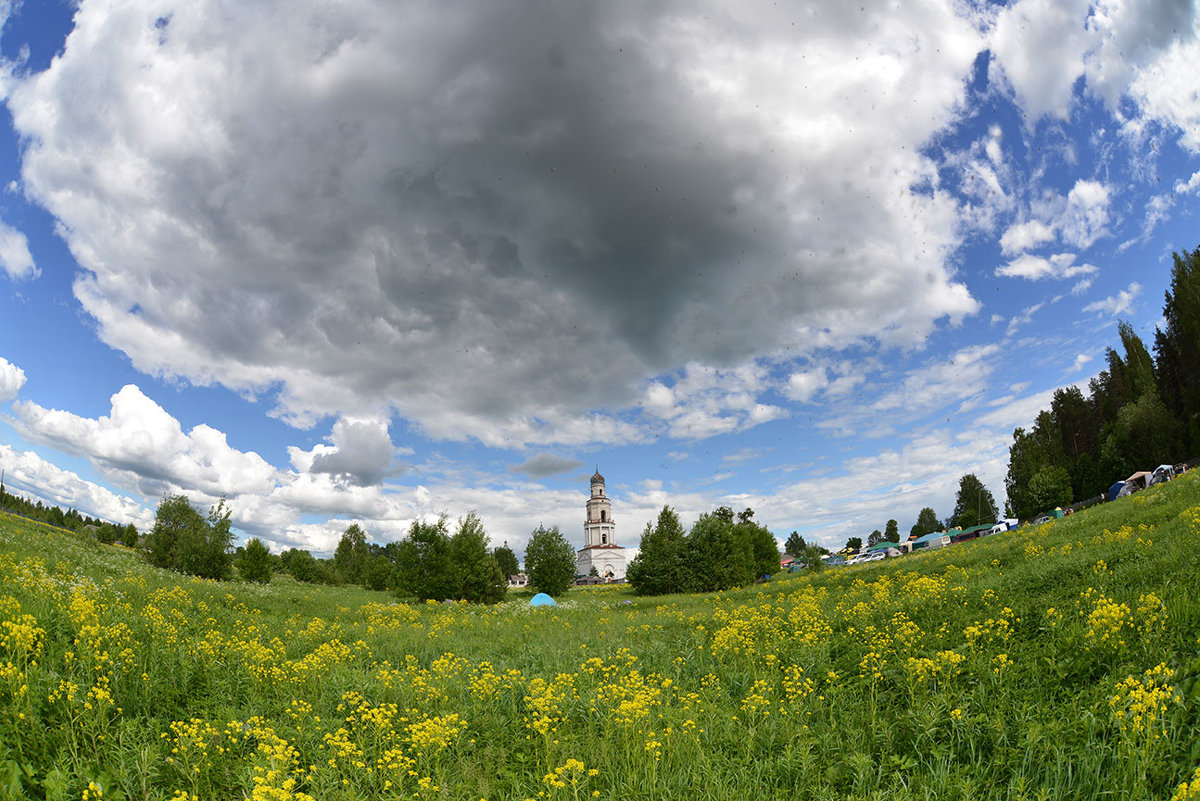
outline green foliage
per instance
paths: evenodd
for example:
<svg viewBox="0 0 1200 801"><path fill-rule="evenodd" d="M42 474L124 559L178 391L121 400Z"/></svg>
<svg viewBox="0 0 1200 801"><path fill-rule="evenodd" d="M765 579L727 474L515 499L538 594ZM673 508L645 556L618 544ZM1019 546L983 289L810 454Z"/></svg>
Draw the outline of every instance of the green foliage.
<svg viewBox="0 0 1200 801"><path fill-rule="evenodd" d="M322 572L317 560L309 551L301 549L288 549L281 554L281 562L284 570L291 574L297 581L312 583L321 581Z"/></svg>
<svg viewBox="0 0 1200 801"><path fill-rule="evenodd" d="M201 516L184 495L165 496L156 511L155 525L147 536L146 548L149 561L156 566L204 578L228 579L231 563L231 550L233 538L230 522L230 512L223 499L210 512L207 519Z"/></svg>
<svg viewBox="0 0 1200 801"><path fill-rule="evenodd" d="M356 584L361 583L364 569L370 556L369 550L367 545L365 532L356 523L350 525L345 531L339 540L334 556L334 565L345 581Z"/></svg>
<svg viewBox="0 0 1200 801"><path fill-rule="evenodd" d="M785 553L795 558L799 558L805 551L807 545L803 537L793 530L785 542Z"/></svg>
<svg viewBox="0 0 1200 801"><path fill-rule="evenodd" d="M768 529L752 521L753 511L747 508L739 517L739 521L734 527L734 532L745 567L741 573L743 584L777 573L780 566L780 556L776 540Z"/></svg>
<svg viewBox="0 0 1200 801"><path fill-rule="evenodd" d="M390 559L383 555L372 555L367 558L361 576L361 584L366 589L378 591L385 591L391 589L394 568Z"/></svg>
<svg viewBox="0 0 1200 801"><path fill-rule="evenodd" d="M823 570L825 566L824 558L825 550L819 546L815 545L807 545L798 560L809 572L819 572Z"/></svg>
<svg viewBox="0 0 1200 801"><path fill-rule="evenodd" d="M964 530L985 523L995 523L999 519L993 495L974 474L969 473L961 477L954 510L951 519L952 523Z"/></svg>
<svg viewBox="0 0 1200 801"><path fill-rule="evenodd" d="M1200 246L1193 250L1173 254L1171 286L1166 294L1163 310L1164 328L1156 330L1155 344L1156 358L1155 367L1156 383L1160 394L1175 418L1185 424L1184 445L1192 455L1200 448Z"/></svg>
<svg viewBox="0 0 1200 801"><path fill-rule="evenodd" d="M1037 472L1030 480L1027 492L1028 503L1039 512L1048 512L1056 508L1069 506L1072 492L1070 477L1066 470L1062 467L1047 465Z"/></svg>
<svg viewBox="0 0 1200 801"><path fill-rule="evenodd" d="M525 552L525 571L529 578L530 584L538 590L556 598L562 596L573 583L576 573L576 553L556 527L548 529L540 526L533 532Z"/></svg>
<svg viewBox="0 0 1200 801"><path fill-rule="evenodd" d="M247 581L262 583L269 583L272 575L271 556L268 547L257 538L251 538L246 544L237 565L241 577Z"/></svg>
<svg viewBox="0 0 1200 801"><path fill-rule="evenodd" d="M371 582L375 588L391 583L400 597L415 597L419 600L463 600L471 602L492 604L503 600L507 591L507 580L488 547L488 540L481 521L473 511L459 520L455 533L451 536L444 516L434 525L415 520L405 539L384 551L395 555L395 571L384 576L384 563L388 561L383 555L373 557L367 564L378 568L379 574Z"/></svg>
<svg viewBox="0 0 1200 801"><path fill-rule="evenodd" d="M844 550L858 551L862 549L863 545L862 537L854 536L848 538Z"/></svg>
<svg viewBox="0 0 1200 801"><path fill-rule="evenodd" d="M507 578L488 549L488 538L479 517L472 511L458 521L458 528L449 541L450 564L454 575L454 598L475 603L495 604L503 600L507 591Z"/></svg>
<svg viewBox="0 0 1200 801"><path fill-rule="evenodd" d="M916 523L912 527L910 531L910 535L916 537L920 537L926 534L938 531L943 530L943 526L932 507L925 507L920 510Z"/></svg>
<svg viewBox="0 0 1200 801"><path fill-rule="evenodd" d="M883 533L877 529L872 531L868 537L867 544L868 548L879 543L883 540Z"/></svg>
<svg viewBox="0 0 1200 801"><path fill-rule="evenodd" d="M396 591L401 597L414 596L419 600L432 600L439 601L455 597L456 590L450 551L450 540L445 516L432 524L417 520L412 523L406 538L399 543L396 560Z"/></svg>
<svg viewBox="0 0 1200 801"><path fill-rule="evenodd" d="M136 528L133 523L128 523L122 530L121 540L123 545L128 548L137 548L139 536Z"/></svg>
<svg viewBox="0 0 1200 801"><path fill-rule="evenodd" d="M1088 398L1075 386L1056 390L1050 410L1040 412L1031 430L1015 429L1005 483L1008 515L1026 519L1042 511L1050 488L1056 500L1060 500L1059 474L1043 472L1048 467L1064 468L1071 477L1071 495L1057 506L1094 497L1132 472L1186 459L1200 449L1200 248L1173 254L1172 285L1166 293L1162 316L1166 326L1155 329L1154 358L1128 321L1120 321L1117 330L1123 354L1110 347L1105 350L1106 368L1090 381ZM1031 481L1040 474L1036 494L1031 493Z"/></svg>
<svg viewBox="0 0 1200 801"><path fill-rule="evenodd" d="M898 526L898 522L894 519L889 519L886 524L883 539L890 542L897 543L900 541Z"/></svg>
<svg viewBox="0 0 1200 801"><path fill-rule="evenodd" d="M520 568L519 563L513 551L505 545L494 549L493 555L501 571L502 575L506 578L516 575L520 572Z"/></svg>
<svg viewBox="0 0 1200 801"><path fill-rule="evenodd" d="M1122 478L1137 469L1152 469L1162 463L1172 463L1184 456L1180 447L1186 430L1181 422L1174 418L1156 393L1148 392L1135 401L1122 407L1115 422L1106 431L1102 453L1108 461L1121 466L1123 475L1115 477Z"/></svg>
<svg viewBox="0 0 1200 801"><path fill-rule="evenodd" d="M675 511L668 506L663 506L654 525L648 523L641 537L639 553L627 566L626 580L639 595L656 595L681 592L687 583L683 564L685 532Z"/></svg>
<svg viewBox="0 0 1200 801"><path fill-rule="evenodd" d="M710 592L729 589L750 583L753 579L752 568L746 563L748 554L743 553L730 520L718 510L712 514L703 514L695 523L685 539L683 561L687 575L687 591Z"/></svg>
<svg viewBox="0 0 1200 801"><path fill-rule="evenodd" d="M735 516L729 507L721 507L701 517L686 536L676 513L664 505L653 528L648 524L642 536L639 554L628 566L626 580L639 595L656 595L689 591L712 591L751 584L755 579L779 572L779 551L774 537L769 530L753 521L754 511L748 508Z"/></svg>

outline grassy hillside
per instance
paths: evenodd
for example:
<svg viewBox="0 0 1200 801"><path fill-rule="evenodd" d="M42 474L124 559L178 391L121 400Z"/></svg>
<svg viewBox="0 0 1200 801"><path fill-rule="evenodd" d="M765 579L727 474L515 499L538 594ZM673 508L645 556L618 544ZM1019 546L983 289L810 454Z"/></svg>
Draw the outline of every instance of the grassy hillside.
<svg viewBox="0 0 1200 801"><path fill-rule="evenodd" d="M0 797L202 799L374 798L535 799L814 798L1171 798L1200 764L1197 676L1200 672L1200 473L1049 525L882 563L778 579L744 592L644 600L614 587L575 592L556 610L532 609L519 599L496 607L394 605L386 595L277 580L267 587L188 580L147 567L137 554L13 518L0 519Z"/></svg>

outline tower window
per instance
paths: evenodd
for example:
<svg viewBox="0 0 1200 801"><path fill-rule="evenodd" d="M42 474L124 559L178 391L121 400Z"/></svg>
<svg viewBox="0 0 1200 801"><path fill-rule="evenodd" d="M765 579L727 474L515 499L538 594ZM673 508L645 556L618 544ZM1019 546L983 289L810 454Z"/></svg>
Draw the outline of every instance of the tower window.
<svg viewBox="0 0 1200 801"><path fill-rule="evenodd" d="M606 510L601 510L600 517L601 522L606 522Z"/></svg>
<svg viewBox="0 0 1200 801"><path fill-rule="evenodd" d="M602 533L602 538L601 536L602 544L607 544L607 535L606 533Z"/></svg>

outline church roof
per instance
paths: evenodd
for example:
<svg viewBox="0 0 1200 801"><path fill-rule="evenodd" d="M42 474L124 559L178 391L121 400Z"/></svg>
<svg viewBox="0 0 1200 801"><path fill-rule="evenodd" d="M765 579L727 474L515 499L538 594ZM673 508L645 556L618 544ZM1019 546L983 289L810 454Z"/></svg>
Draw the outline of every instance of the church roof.
<svg viewBox="0 0 1200 801"><path fill-rule="evenodd" d="M598 468L594 474L591 479L592 484L599 483L601 484L606 483L604 477L599 473Z"/></svg>

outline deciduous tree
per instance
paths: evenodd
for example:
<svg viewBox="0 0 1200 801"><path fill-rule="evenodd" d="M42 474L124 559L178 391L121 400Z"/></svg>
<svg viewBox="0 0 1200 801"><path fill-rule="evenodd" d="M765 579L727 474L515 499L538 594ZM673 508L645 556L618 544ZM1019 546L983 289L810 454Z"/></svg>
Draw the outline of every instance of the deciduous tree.
<svg viewBox="0 0 1200 801"><path fill-rule="evenodd" d="M447 519L443 516L435 523L429 523L419 520L413 522L405 539L398 544L396 564L396 592L402 596L414 596L420 600L445 600L454 596L454 577L452 573Z"/></svg>
<svg viewBox="0 0 1200 801"><path fill-rule="evenodd" d="M1028 490L1028 500L1031 509L1037 510L1028 516L1041 512L1047 512L1059 507L1069 505L1072 492L1070 475L1064 468L1047 464L1030 479Z"/></svg>
<svg viewBox="0 0 1200 801"><path fill-rule="evenodd" d="M224 499L211 509L206 520L193 506L185 495L165 496L156 511L155 525L147 537L147 556L153 565L204 578L223 579L228 577L231 561L232 534L230 520L231 511L226 507Z"/></svg>
<svg viewBox="0 0 1200 801"><path fill-rule="evenodd" d="M683 561L685 533L676 513L668 506L663 506L653 527L648 522L641 537L639 554L632 560L627 569L626 580L639 595L656 595L681 592L686 584Z"/></svg>
<svg viewBox="0 0 1200 801"><path fill-rule="evenodd" d="M270 552L266 545L258 538L252 538L246 542L237 566L241 577L247 581L261 583L269 583L272 573Z"/></svg>
<svg viewBox="0 0 1200 801"><path fill-rule="evenodd" d="M363 571L370 554L365 533L358 524L354 523L347 528L340 539L334 555L334 563L344 581L357 584L361 582Z"/></svg>
<svg viewBox="0 0 1200 801"><path fill-rule="evenodd" d="M576 567L575 551L555 526L549 529L540 526L533 533L526 547L525 566L530 583L539 591L554 597L558 597L565 593L574 580Z"/></svg>
<svg viewBox="0 0 1200 801"><path fill-rule="evenodd" d="M488 548L488 539L481 520L475 512L471 510L465 518L460 518L455 534L450 538L449 549L451 568L454 574L455 598L469 602L492 604L503 600L507 591L507 580Z"/></svg>

